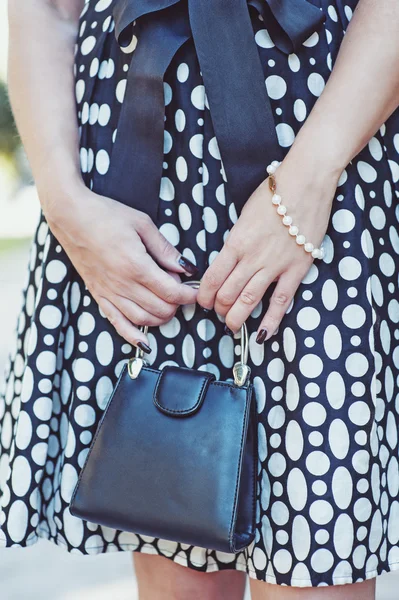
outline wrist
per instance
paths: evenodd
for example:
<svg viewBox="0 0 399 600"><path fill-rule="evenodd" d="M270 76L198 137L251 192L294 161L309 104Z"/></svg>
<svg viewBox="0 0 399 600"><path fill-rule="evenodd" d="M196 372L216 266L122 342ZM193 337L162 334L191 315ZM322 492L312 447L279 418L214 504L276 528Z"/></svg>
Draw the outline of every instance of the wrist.
<svg viewBox="0 0 399 600"><path fill-rule="evenodd" d="M301 137L299 133L283 161L286 170L293 173L301 188L323 189L332 187L336 188L340 178L345 168L348 163L336 155L328 144L319 144L315 138L309 143L305 136Z"/></svg>
<svg viewBox="0 0 399 600"><path fill-rule="evenodd" d="M76 215L78 210L82 203L82 194L88 191L84 183L83 179L79 176L70 177L65 179L52 176L50 177L36 179L36 185L41 206L46 219L50 227L54 233L65 228L69 217Z"/></svg>

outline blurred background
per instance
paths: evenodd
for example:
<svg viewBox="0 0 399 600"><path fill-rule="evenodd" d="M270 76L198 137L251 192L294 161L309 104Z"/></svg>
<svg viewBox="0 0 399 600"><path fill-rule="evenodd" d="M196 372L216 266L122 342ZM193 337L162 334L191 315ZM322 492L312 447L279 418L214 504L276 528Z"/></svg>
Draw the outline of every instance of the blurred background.
<svg viewBox="0 0 399 600"><path fill-rule="evenodd" d="M11 346L22 297L21 292L27 266L30 243L39 218L39 203L25 156L17 135L8 100L6 83L7 43L7 0L0 0L0 310L0 390L8 351ZM29 548L0 549L0 600L88 600L138 600L131 552L124 552L95 556L84 556L71 554L47 541L42 541ZM377 581L377 600L398 600L399 572L380 576ZM246 600L250 600L248 590Z"/></svg>

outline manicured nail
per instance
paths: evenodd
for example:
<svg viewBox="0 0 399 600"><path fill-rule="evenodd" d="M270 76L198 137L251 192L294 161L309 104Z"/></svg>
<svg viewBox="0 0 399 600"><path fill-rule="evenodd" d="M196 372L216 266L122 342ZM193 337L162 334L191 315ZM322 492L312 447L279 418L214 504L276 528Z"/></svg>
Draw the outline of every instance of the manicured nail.
<svg viewBox="0 0 399 600"><path fill-rule="evenodd" d="M256 342L259 344L261 344L265 341L267 334L267 330L266 328L262 328L259 332L256 338Z"/></svg>
<svg viewBox="0 0 399 600"><path fill-rule="evenodd" d="M226 324L224 328L225 333L233 337L234 335L234 333Z"/></svg>
<svg viewBox="0 0 399 600"><path fill-rule="evenodd" d="M153 350L145 343L141 341L140 340L137 344L138 347L142 350L148 354Z"/></svg>
<svg viewBox="0 0 399 600"><path fill-rule="evenodd" d="M197 266L195 265L188 259L182 255L181 255L178 261L181 266L190 274L193 275L197 274L199 270Z"/></svg>

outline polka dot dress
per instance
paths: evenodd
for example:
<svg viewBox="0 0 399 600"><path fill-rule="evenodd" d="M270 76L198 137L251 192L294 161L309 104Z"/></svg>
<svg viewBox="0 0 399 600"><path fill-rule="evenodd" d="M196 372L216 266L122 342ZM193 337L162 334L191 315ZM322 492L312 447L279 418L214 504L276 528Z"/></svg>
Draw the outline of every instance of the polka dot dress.
<svg viewBox="0 0 399 600"><path fill-rule="evenodd" d="M190 568L208 572L235 568L258 580L294 586L317 586L358 582L399 567L399 392L399 314L398 291L399 259L399 111L395 112L341 175L325 240L326 257L310 266L277 333L263 346L255 342L256 330L267 307L274 283L249 318L250 344L249 360L256 392L259 445L256 540L246 549L235 555L103 527L71 516L69 509L70 498L94 434L120 370L133 351L102 314L42 215L32 245L24 290L23 301L0 402L0 545L31 545L43 536L74 553L93 554L126 550L162 555ZM190 39L176 54L165 75L166 118L163 174L160 192L160 231L204 272L220 250L225 236L237 217L224 182L221 161L194 46ZM76 99L79 124L81 169L86 185L96 191L106 178L134 43L122 50L115 41L111 0L90 0L82 10L75 57ZM296 54L287 55L276 48L266 23L250 8L255 40L263 66L281 148L288 149L324 87L357 0L311 0L324 11L327 20L320 31L311 35ZM148 360L156 367L173 364L214 372L218 378L229 379L239 342L225 334L222 319L195 306L183 306L169 323L149 330L149 339L153 350Z"/></svg>

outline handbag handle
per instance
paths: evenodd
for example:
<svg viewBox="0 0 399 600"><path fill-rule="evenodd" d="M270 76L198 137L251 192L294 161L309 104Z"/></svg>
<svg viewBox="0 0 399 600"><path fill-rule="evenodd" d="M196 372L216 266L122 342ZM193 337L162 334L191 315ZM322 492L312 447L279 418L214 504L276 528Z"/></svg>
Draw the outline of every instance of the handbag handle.
<svg viewBox="0 0 399 600"><path fill-rule="evenodd" d="M251 370L247 363L248 359L249 343L248 330L245 322L241 325L240 336L240 345L241 349L240 354L240 360L235 363L233 367L233 376L235 385L241 387L245 385L248 379ZM129 359L128 366L128 371L129 375L132 379L136 379L143 365L147 364L144 353L140 348L136 346L136 351L135 356ZM190 280L183 283L199 289L200 284L200 280ZM146 335L148 331L148 325L140 326L140 330Z"/></svg>

